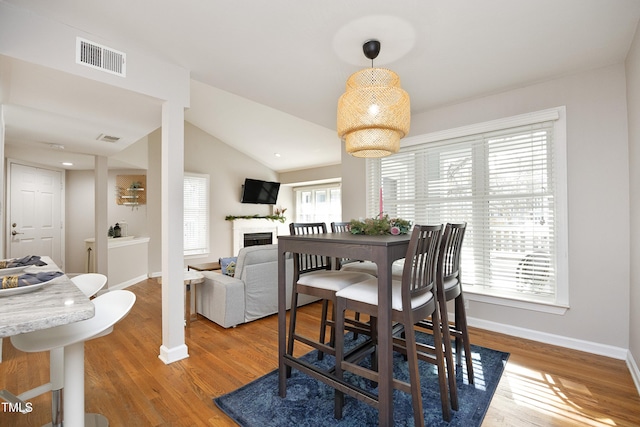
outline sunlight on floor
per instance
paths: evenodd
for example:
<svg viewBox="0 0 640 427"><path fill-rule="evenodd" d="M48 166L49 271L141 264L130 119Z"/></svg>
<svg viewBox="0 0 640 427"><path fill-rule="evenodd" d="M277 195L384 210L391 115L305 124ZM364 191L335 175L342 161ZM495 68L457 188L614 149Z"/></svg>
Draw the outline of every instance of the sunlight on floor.
<svg viewBox="0 0 640 427"><path fill-rule="evenodd" d="M484 375L483 368L481 361L481 357L479 353L472 352L472 360L474 379L474 385L476 389L482 390L486 390L486 383ZM467 372L466 368L462 367L463 377L463 384L469 384ZM464 366L464 353L463 355L462 362ZM454 353L454 359L455 357L455 351Z"/></svg>
<svg viewBox="0 0 640 427"><path fill-rule="evenodd" d="M509 363L504 374L504 378L508 383L513 400L519 405L525 406L567 422L571 422L581 425L597 427L615 426L616 424L613 420L606 418L593 418L590 414L590 406L596 408L599 404L586 386L563 378Z"/></svg>

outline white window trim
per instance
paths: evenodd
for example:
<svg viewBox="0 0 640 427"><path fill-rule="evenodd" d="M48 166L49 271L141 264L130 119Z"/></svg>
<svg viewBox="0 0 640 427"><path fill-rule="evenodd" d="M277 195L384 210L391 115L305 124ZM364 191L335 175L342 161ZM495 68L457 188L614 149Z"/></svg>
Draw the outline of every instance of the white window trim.
<svg viewBox="0 0 640 427"><path fill-rule="evenodd" d="M328 182L324 184L303 185L295 187L293 187L293 191L315 190L319 189L340 188L341 188L341 184L340 180L335 182Z"/></svg>
<svg viewBox="0 0 640 427"><path fill-rule="evenodd" d="M556 299L553 303L546 301L523 300L495 295L479 294L465 288L465 296L470 300L555 314L564 314L569 307L568 233L567 154L566 121L566 106L562 106L544 110L436 132L405 138L402 142L403 147L427 143L431 143L514 127L524 126L547 121L554 121L554 154L556 177L557 264ZM367 198L373 193L367 187ZM367 206L371 205L372 200L367 200Z"/></svg>
<svg viewBox="0 0 640 427"><path fill-rule="evenodd" d="M557 302L552 303L541 301L524 300L518 299L512 297L491 295L476 293L471 290L464 289L465 300L474 301L496 305L547 313L552 314L561 315L565 314L570 307Z"/></svg>

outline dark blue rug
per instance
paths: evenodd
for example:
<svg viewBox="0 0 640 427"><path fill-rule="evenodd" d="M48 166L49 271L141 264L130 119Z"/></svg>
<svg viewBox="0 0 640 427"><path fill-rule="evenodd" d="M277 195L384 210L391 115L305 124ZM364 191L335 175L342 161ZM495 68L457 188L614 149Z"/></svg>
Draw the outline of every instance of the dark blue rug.
<svg viewBox="0 0 640 427"><path fill-rule="evenodd" d="M337 420L333 417L334 401L334 389L294 369L291 377L287 381L287 396L281 399L278 394L278 374L276 370L232 392L214 399L217 406L242 427L285 426L350 426L357 427L378 425L378 410L346 395L342 420ZM426 426L480 426L490 403L510 354L472 345L474 372L474 385L469 384L466 377L466 368L456 369L459 403L459 411L452 411L452 419L448 424L442 418L436 366L420 361L420 373ZM394 421L396 426L414 426L411 398L409 394L394 389ZM395 354L394 359L394 376L408 381L407 365L401 355ZM325 369L334 364L334 358L326 355L323 361L317 361L316 351L312 351L303 357L307 361ZM345 379L377 394L377 390L369 387L367 381L345 372ZM430 342L430 334L418 333L419 341ZM347 339L346 344L355 341Z"/></svg>

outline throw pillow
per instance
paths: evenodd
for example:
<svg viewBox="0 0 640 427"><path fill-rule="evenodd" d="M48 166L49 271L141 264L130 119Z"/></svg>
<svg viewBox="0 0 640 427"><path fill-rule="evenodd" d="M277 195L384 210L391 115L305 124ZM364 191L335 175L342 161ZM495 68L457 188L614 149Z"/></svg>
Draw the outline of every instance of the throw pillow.
<svg viewBox="0 0 640 427"><path fill-rule="evenodd" d="M219 261L221 268L222 273L229 276L234 276L236 264L237 262L237 257L228 257L224 258L220 258Z"/></svg>

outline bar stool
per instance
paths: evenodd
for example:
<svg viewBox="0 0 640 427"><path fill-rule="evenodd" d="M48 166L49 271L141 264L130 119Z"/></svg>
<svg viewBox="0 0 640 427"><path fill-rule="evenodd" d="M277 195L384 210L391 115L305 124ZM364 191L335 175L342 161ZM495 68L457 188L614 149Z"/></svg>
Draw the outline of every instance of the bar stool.
<svg viewBox="0 0 640 427"><path fill-rule="evenodd" d="M441 323L448 323L447 301L454 301L454 323L449 325L450 335L455 338L456 366L461 366L461 357L464 350L468 380L470 384L474 383L473 365L464 299L461 275L461 256L463 241L466 229L466 222L459 223L448 223L445 228L440 249L438 263L438 273L443 277L442 286L437 289L441 315ZM432 331L434 326L432 320L424 318L415 325Z"/></svg>
<svg viewBox="0 0 640 427"><path fill-rule="evenodd" d="M106 284L108 279L105 275L98 273L87 273L75 276L70 279L86 296L90 298L96 295Z"/></svg>
<svg viewBox="0 0 640 427"><path fill-rule="evenodd" d="M318 360L322 359L325 354L335 355L334 345L336 332L334 325L335 316L328 317L328 308L330 300L332 304L332 311L335 311L335 293L354 283L360 282L374 277L366 273L341 271L332 269L332 258L326 256L298 253L294 255L294 275L290 314L289 332L287 346L287 354L293 356L295 340L318 349ZM304 336L296 332L296 323L298 299L299 294L311 295L322 299L322 309L319 336L318 340ZM289 223L290 235L327 234L327 228L324 222L317 223ZM349 319L347 327L354 331L368 334L370 329L366 324ZM326 326L330 326L330 336L328 344L326 340ZM287 377L290 373L290 368L287 369ZM338 331L341 335L344 331Z"/></svg>
<svg viewBox="0 0 640 427"><path fill-rule="evenodd" d="M58 348L50 350L50 381L49 383L24 393L19 397L23 400L37 396L47 391L51 390L52 394L52 420L51 425L54 427L62 425L62 391L64 383L63 379L64 365L64 348ZM90 273L86 274L81 274L70 279L86 296L90 298L94 296L104 287L107 282L107 276L97 273ZM105 335L111 331L106 331Z"/></svg>
<svg viewBox="0 0 640 427"><path fill-rule="evenodd" d="M63 365L59 363L59 358L51 366L51 378L63 383L65 387L64 410L64 427L81 427L85 425L108 426L108 420L100 414L84 414L84 342L108 334L113 330L113 326L121 320L128 314L136 300L135 294L126 290L115 290L99 296L93 300L95 307L95 316L89 319L56 327L13 336L10 341L18 349L25 352L51 351L51 358L58 357L64 359ZM59 414L53 414L53 426L59 425ZM59 372L59 366L63 366L63 372Z"/></svg>
<svg viewBox="0 0 640 427"><path fill-rule="evenodd" d="M451 347L448 330L445 324L441 330L437 327L433 334L433 346L417 342L413 326L417 321L431 316L437 325L439 321L439 309L435 284L442 279L437 273L437 258L442 235L442 225L415 225L407 251L402 280L392 282L392 321L403 325L405 338L393 337L393 350L401 353L407 356L409 376L409 383L392 377L393 387L410 394L412 398L415 426L424 426L424 419L418 359L436 365L443 418L446 422L451 420L451 408L458 410L458 402ZM336 330L344 329L345 313L348 309L376 316L378 309L378 282L376 278L349 286L336 293ZM378 371L359 365L356 360L350 361L345 358L343 334L337 334L335 343L336 355L335 374L339 382L343 380L343 372L347 371L378 383L380 379ZM347 389L343 391L336 389L334 416L339 420L342 416L345 392L364 401L363 394Z"/></svg>

